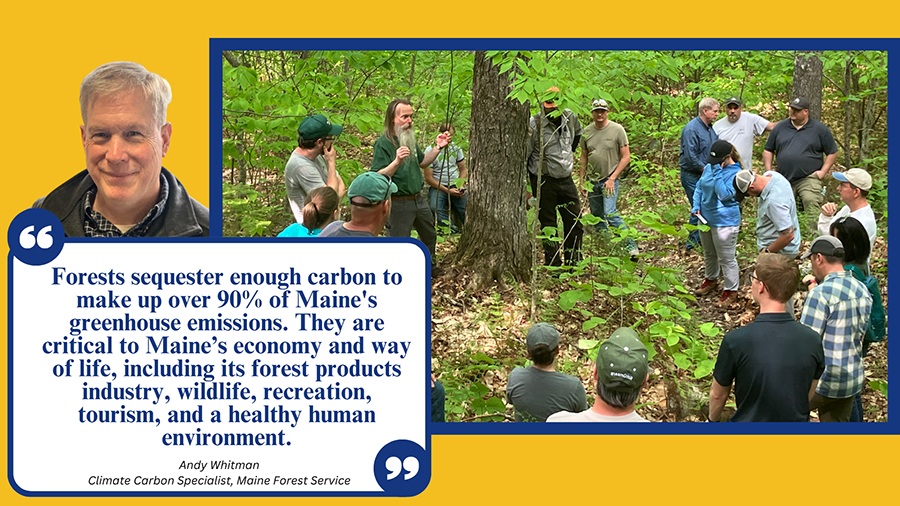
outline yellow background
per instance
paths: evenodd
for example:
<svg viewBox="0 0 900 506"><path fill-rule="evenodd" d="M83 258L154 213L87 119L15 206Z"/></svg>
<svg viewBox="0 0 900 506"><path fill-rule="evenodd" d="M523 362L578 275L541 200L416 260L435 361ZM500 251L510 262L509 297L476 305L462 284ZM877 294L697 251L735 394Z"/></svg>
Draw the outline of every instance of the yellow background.
<svg viewBox="0 0 900 506"><path fill-rule="evenodd" d="M898 37L894 2L879 1L849 6L844 2L679 2L654 0L637 3L401 2L211 2L204 8L185 1L173 6L150 2L100 3L6 2L3 8L2 108L3 194L0 204L2 228L21 210L84 167L84 154L80 143L78 90L82 77L98 65L113 60L134 60L169 80L174 92L168 118L173 124L172 147L164 161L197 200L209 205L209 37L454 37L736 37L768 35L775 37ZM514 505L568 501L637 504L898 504L898 436L434 436L433 441L433 476L427 492L413 499L305 499L301 502ZM0 495L1 504L76 502L87 504L158 503L162 498L95 499L25 498L17 495L6 482ZM3 373L0 382L0 410L7 411L6 345L0 352ZM243 503L247 498L176 499L184 503ZM7 423L4 415L0 427L3 457L7 457ZM264 500L296 504L296 497ZM46 448L46 458L54 458L53 448ZM37 391L32 402L41 402Z"/></svg>

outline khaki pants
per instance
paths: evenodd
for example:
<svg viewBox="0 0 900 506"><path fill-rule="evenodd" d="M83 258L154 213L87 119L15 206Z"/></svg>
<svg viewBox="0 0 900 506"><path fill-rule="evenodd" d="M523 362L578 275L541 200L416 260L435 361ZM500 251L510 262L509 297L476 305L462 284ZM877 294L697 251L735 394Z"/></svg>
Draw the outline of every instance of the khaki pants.
<svg viewBox="0 0 900 506"><path fill-rule="evenodd" d="M807 176L792 183L795 199L798 205L798 213L800 209L802 203L802 208L808 215L818 213L823 203L824 199L822 192L823 187L822 182L815 172Z"/></svg>

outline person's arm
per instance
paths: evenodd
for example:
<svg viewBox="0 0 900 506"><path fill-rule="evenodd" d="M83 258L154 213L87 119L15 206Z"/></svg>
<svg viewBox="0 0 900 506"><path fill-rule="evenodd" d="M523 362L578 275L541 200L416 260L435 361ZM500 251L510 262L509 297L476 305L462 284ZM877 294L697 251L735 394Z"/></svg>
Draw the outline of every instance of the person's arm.
<svg viewBox="0 0 900 506"><path fill-rule="evenodd" d="M716 173L715 182L715 190L718 200L723 202L729 199L734 199L735 195L735 192L733 184L734 174L723 175L725 172L723 168Z"/></svg>
<svg viewBox="0 0 900 506"><path fill-rule="evenodd" d="M795 231L794 231L792 227L782 231L777 239L764 249L764 251L766 250L770 253L776 253L788 245L793 240Z"/></svg>
<svg viewBox="0 0 900 506"><path fill-rule="evenodd" d="M438 135L435 141L436 148L427 152L419 164L420 168L424 168L432 164L440 153L449 143L450 135L446 132L445 132Z"/></svg>
<svg viewBox="0 0 900 506"><path fill-rule="evenodd" d="M579 190L583 197L587 195L587 190L584 185L586 173L587 166L589 162L587 148L585 139L582 136L581 145L581 150L579 168Z"/></svg>
<svg viewBox="0 0 900 506"><path fill-rule="evenodd" d="M607 195L611 195L615 190L615 181L624 170L630 162L631 158L629 146L626 144L619 149L620 159L616 167L605 183Z"/></svg>
<svg viewBox="0 0 900 506"><path fill-rule="evenodd" d="M774 156L773 152L767 149L763 151L764 171L772 171L772 164Z"/></svg>
<svg viewBox="0 0 900 506"><path fill-rule="evenodd" d="M821 169L818 171L816 173L819 179L823 179L828 173L830 169L835 162L837 157L837 152L835 152L826 156L825 160Z"/></svg>
<svg viewBox="0 0 900 506"><path fill-rule="evenodd" d="M773 130L776 124L775 122L770 122L772 121L768 122L765 128L765 131L770 132Z"/></svg>
<svg viewBox="0 0 900 506"><path fill-rule="evenodd" d="M701 184L698 183L695 188L692 200L691 214L695 215L699 213L702 200L702 193ZM708 170L712 170L711 168Z"/></svg>
<svg viewBox="0 0 900 506"><path fill-rule="evenodd" d="M467 171L464 159L457 160L457 165L459 178L466 179L467 177ZM458 188L449 188L449 194L454 197L458 198L463 196L462 189Z"/></svg>
<svg viewBox="0 0 900 506"><path fill-rule="evenodd" d="M396 147L383 137L376 141L374 148L373 159L370 170L377 172L388 177L392 177L403 162L410 154L409 148L405 146Z"/></svg>
<svg viewBox="0 0 900 506"><path fill-rule="evenodd" d="M808 393L808 400L811 401L815 393L819 381L818 379L814 379L811 384L811 387Z"/></svg>
<svg viewBox="0 0 900 506"><path fill-rule="evenodd" d="M433 169L429 166L424 169L424 178L426 183L431 187L439 190L444 191L439 182L434 178L433 173Z"/></svg>
<svg viewBox="0 0 900 506"><path fill-rule="evenodd" d="M727 399L731 391L732 385L724 386L720 385L716 379L713 379L712 385L710 390L709 411L708 419L712 422L718 422L720 418Z"/></svg>
<svg viewBox="0 0 900 506"><path fill-rule="evenodd" d="M325 185L333 189L337 193L339 201L343 198L346 192L346 188L342 179L336 170L336 151L332 145L330 150L325 150L323 156L327 165L327 178Z"/></svg>

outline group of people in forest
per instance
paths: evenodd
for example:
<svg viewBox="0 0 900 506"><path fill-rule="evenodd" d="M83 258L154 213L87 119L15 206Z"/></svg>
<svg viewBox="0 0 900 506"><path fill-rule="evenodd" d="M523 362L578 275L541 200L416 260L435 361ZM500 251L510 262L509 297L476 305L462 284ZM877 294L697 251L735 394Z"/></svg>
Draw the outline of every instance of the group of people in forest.
<svg viewBox="0 0 900 506"><path fill-rule="evenodd" d="M871 342L884 338L884 312L877 283L869 271L869 259L877 232L874 214L866 199L873 183L867 171L855 168L834 173L843 207L831 202L823 205L822 179L828 174L838 152L828 127L809 117L809 101L799 96L790 102L790 118L775 124L743 110L740 97L726 99L727 116L717 121L720 106L714 98L700 100L697 116L683 128L680 153L681 181L691 207L691 224L703 223L689 237L686 249L703 246L705 277L695 294L702 297L717 290L723 277L723 288L716 306L727 308L736 300L740 277L735 251L741 220L741 202L747 195L759 198L756 228L758 258L746 274L751 296L761 309L756 321L725 335L718 354L709 399L709 421L720 421L729 392L734 388L737 408L729 421L808 421L810 412L817 409L820 422L862 421L861 393L865 380L863 359ZM599 395L589 411L581 380L555 371L559 333L541 322L528 331L527 347L532 366L511 371L506 394L515 407L517 421L635 421L634 407L640 386L628 403L615 403L605 382L620 380L597 373L621 363L606 356L614 339L621 339L623 328L602 344L591 374ZM541 119L548 167L577 142L583 131L567 110L554 124L551 113L533 117L529 128L536 131L536 121ZM809 288L798 322L794 317L793 297L801 282L798 260L801 244L797 201L807 210L819 210L818 229L821 234L799 260L810 260L812 274L803 280ZM618 163L607 161L593 189L600 188L613 202L601 211L613 227L618 177L628 160L627 138L611 129L603 145L619 150ZM753 138L771 131L764 152L765 173L759 174L751 168ZM573 242L566 242L566 258L577 262L581 232L576 222L572 226ZM608 108L602 100L594 100L592 114L599 129L608 124ZM545 174L553 196L564 174L547 170ZM589 163L596 152L582 149L583 166L597 167L601 163ZM639 357L646 345L629 347ZM556 335L555 339L533 339L535 331L537 336ZM553 101L543 103L546 112L551 112Z"/></svg>
<svg viewBox="0 0 900 506"><path fill-rule="evenodd" d="M823 202L822 179L827 176L838 152L829 128L809 115L809 101L799 96L790 102L790 118L774 123L744 110L739 96L725 100L726 116L717 121L719 102L709 97L699 101L698 114L682 130L680 158L681 182L691 206L690 224L703 224L689 235L686 249L702 246L705 273L695 295L719 294L716 305L725 309L735 302L741 278L735 254L744 197L758 197L756 228L758 259L745 276L753 299L761 306L758 321L726 334L717 359L709 404L710 421L718 421L732 387L738 404L733 421L808 421L810 410L818 410L820 421L861 420L864 355L869 342L884 336L883 318L869 318L882 304L867 265L877 232L874 214L866 199L873 180L863 168L834 173L844 206ZM333 237L374 237L386 229L391 237L408 237L414 228L433 256L436 241L435 220L448 225L448 204L465 218L465 187L455 188L458 177L466 178L465 155L452 141L452 125L442 125L433 145L423 151L416 141L412 124L413 108L407 99L396 99L387 107L383 133L375 143L371 169L357 177L346 190L335 168L334 139L343 129L317 114L302 121L297 145L285 170L288 199L297 221L281 235ZM580 194L587 198L592 214L600 218L596 231L628 229L616 208L620 180L631 159L625 128L609 119L609 103L599 98L591 102L592 123L583 128L572 111L558 108L559 88L550 88L539 112L528 119L526 161L531 191L539 195L538 219L543 227L556 227L558 213L562 220L564 240L543 242L546 265L572 265L580 259L582 232ZM555 371L560 332L543 322L528 330L527 347L533 366L511 372L507 391L518 421L643 421L633 410L649 375L646 347L632 328L619 329L601 345L592 374L598 393L590 411L581 381ZM822 236L813 241L803 259L810 258L812 275L803 281L810 287L798 322L794 318L793 296L801 282L797 260L801 249L798 201L806 210L819 209L818 228ZM753 139L770 131L763 155L765 171L757 174L752 167ZM336 221L338 203L346 191L351 205L351 221ZM580 193L573 180L575 151L580 147ZM633 239L625 238L626 251L632 258L640 253Z"/></svg>

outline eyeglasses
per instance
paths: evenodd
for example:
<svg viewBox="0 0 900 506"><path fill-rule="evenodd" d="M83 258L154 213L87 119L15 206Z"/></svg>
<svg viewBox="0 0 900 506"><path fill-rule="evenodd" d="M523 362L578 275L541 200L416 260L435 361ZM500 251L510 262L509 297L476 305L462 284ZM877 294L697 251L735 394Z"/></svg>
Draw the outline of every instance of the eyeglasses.
<svg viewBox="0 0 900 506"><path fill-rule="evenodd" d="M333 141L337 138L333 136L327 136L323 138L325 139L323 140L328 141Z"/></svg>
<svg viewBox="0 0 900 506"><path fill-rule="evenodd" d="M751 285L753 280L759 281L759 278L754 274L754 270L748 270L747 283Z"/></svg>

